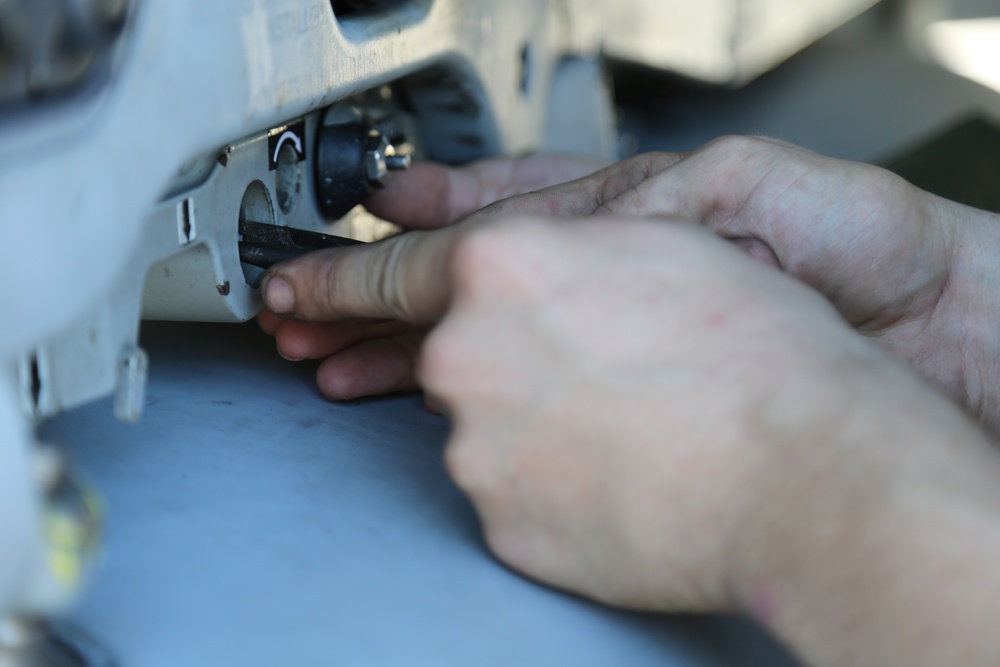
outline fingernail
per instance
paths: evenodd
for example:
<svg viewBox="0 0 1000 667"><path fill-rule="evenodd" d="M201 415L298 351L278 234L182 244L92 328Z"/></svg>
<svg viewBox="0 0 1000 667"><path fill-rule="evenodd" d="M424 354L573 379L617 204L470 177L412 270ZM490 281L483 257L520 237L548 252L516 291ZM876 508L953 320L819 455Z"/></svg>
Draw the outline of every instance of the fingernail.
<svg viewBox="0 0 1000 667"><path fill-rule="evenodd" d="M278 354L284 359L291 362L298 362L303 361L306 357L297 357L284 354L278 347Z"/></svg>
<svg viewBox="0 0 1000 667"><path fill-rule="evenodd" d="M272 276L268 278L263 286L264 300L270 310L276 314L283 314L291 312L294 308L295 298L294 292L286 280L278 276Z"/></svg>

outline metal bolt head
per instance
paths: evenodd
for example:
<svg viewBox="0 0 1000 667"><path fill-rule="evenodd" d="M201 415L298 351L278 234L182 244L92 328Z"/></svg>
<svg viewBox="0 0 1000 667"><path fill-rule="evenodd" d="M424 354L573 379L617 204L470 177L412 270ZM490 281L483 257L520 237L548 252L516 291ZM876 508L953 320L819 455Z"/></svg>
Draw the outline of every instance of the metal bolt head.
<svg viewBox="0 0 1000 667"><path fill-rule="evenodd" d="M384 180L388 170L384 149L380 147L368 150L365 155L365 173L368 180L372 185L380 186L384 185Z"/></svg>

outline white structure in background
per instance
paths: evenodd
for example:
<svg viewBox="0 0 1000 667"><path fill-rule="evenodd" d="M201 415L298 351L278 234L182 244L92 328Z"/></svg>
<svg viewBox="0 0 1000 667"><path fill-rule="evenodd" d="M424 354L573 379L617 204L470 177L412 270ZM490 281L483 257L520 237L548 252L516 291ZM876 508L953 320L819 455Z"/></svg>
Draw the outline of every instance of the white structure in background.
<svg viewBox="0 0 1000 667"><path fill-rule="evenodd" d="M943 68L1000 92L1000 3L996 0L909 0L903 5L906 34L912 47Z"/></svg>
<svg viewBox="0 0 1000 667"><path fill-rule="evenodd" d="M1000 15L998 17L936 21L927 26L925 35L927 47L932 57L943 66L953 72L1000 92Z"/></svg>

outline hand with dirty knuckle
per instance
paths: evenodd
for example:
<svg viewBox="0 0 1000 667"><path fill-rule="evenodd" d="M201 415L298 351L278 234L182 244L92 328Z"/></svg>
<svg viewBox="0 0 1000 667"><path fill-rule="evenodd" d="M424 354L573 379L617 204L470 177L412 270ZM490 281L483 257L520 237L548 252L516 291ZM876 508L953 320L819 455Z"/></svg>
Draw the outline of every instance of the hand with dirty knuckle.
<svg viewBox="0 0 1000 667"><path fill-rule="evenodd" d="M877 167L827 158L782 142L763 138L725 137L690 153L645 153L598 170L599 162L547 156L488 161L457 169L430 164L416 165L412 173L400 173L369 204L374 212L409 227L427 229L465 220L470 225L502 215L663 217L678 216L699 222L762 262L796 277L826 295L852 326L892 354L910 363L995 433L1000 432L1000 342L992 323L1000 319L1000 276L994 259L1000 252L1000 217L932 196ZM279 349L286 357L326 359L319 371L319 385L330 398L347 398L417 387L413 374L415 353L427 328L394 322L291 323L265 312L260 324L276 335ZM290 311L295 317L326 320L339 316L320 310L310 313ZM283 276L283 266L271 274Z"/></svg>
<svg viewBox="0 0 1000 667"><path fill-rule="evenodd" d="M649 177L625 189L595 185L594 213L609 215L674 215L697 221L747 251L752 256L799 279L825 295L852 326L891 354L912 364L997 435L1000 431L1000 342L994 324L1000 317L1000 216L936 197L877 167L828 158L783 142L763 138L723 137L689 154L654 154L632 158L647 167Z"/></svg>
<svg viewBox="0 0 1000 667"><path fill-rule="evenodd" d="M873 166L829 158L778 140L737 136L719 138L690 153L643 153L574 181L501 201L473 215L473 219L500 214L631 217L678 217L699 222L765 264L785 272L819 291L834 304L851 326L890 353L917 368L996 435L1000 435L1000 344L995 324L1000 316L1000 216L930 195L889 172Z"/></svg>

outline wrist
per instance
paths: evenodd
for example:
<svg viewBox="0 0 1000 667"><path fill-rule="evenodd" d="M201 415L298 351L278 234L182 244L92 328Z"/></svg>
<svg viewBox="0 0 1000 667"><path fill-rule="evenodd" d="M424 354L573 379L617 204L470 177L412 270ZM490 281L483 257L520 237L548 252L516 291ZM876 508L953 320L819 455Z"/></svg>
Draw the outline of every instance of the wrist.
<svg viewBox="0 0 1000 667"><path fill-rule="evenodd" d="M990 442L950 404L942 400L903 369L878 369L850 392L852 400L826 415L827 439L801 442L793 466L781 465L787 474L775 478L747 524L730 582L739 606L815 665L864 664L938 664L926 658L936 649L921 645L920 637L938 642L941 651L955 651L951 638L974 627L977 613L987 620L988 606L1000 598L1000 581L993 575L1000 552L1000 461ZM968 596L970 588L985 594L982 607Z"/></svg>
<svg viewBox="0 0 1000 667"><path fill-rule="evenodd" d="M957 350L951 369L940 366L923 369L933 377L939 378L950 395L961 403L994 437L1000 434L1000 260L1000 215L933 197L930 205L937 209L939 217L955 227L952 265L947 284L930 327L933 344Z"/></svg>

